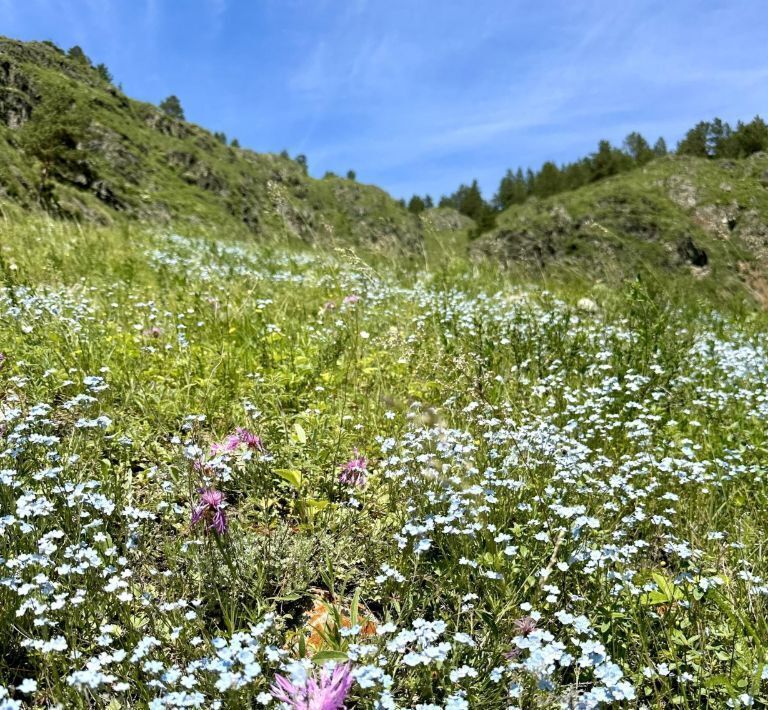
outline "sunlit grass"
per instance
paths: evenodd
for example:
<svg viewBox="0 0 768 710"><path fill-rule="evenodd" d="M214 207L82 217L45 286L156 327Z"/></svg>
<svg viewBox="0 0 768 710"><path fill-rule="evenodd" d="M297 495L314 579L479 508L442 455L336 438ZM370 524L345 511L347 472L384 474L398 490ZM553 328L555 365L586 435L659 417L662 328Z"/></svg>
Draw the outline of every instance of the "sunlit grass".
<svg viewBox="0 0 768 710"><path fill-rule="evenodd" d="M349 708L592 707L613 702L634 706L700 708L765 703L766 581L765 419L768 412L768 355L763 314L703 307L696 294L666 293L662 283L640 280L613 291L581 281L522 282L460 259L456 244L440 251L439 234L430 234L426 252L409 263L361 259L348 252L292 252L208 234L187 238L129 228L96 229L10 215L0 224L0 395L0 699L0 706L127 707L245 707L278 703L270 689L278 674L300 686L302 663L320 679L319 665L350 663Z"/></svg>

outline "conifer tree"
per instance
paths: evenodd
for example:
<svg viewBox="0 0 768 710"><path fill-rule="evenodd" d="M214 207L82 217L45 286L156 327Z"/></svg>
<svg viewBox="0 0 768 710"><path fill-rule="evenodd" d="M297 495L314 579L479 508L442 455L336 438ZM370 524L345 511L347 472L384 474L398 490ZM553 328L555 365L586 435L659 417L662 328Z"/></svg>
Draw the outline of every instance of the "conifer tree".
<svg viewBox="0 0 768 710"><path fill-rule="evenodd" d="M624 147L626 151L638 165L642 165L653 159L654 155L653 151L647 141L639 132L633 131L624 139Z"/></svg>
<svg viewBox="0 0 768 710"><path fill-rule="evenodd" d="M408 203L407 207L408 211L414 214L419 214L425 210L426 206L424 201L421 197L417 195L413 195Z"/></svg>
<svg viewBox="0 0 768 710"><path fill-rule="evenodd" d="M31 118L20 131L20 143L23 150L38 161L40 167L38 187L38 195L41 205L48 210L56 204L52 179L57 172L71 168L83 159L84 155L79 146L84 138L89 122L86 112L65 87L58 85L51 85L46 88L41 103L34 108Z"/></svg>
<svg viewBox="0 0 768 710"><path fill-rule="evenodd" d="M178 120L184 120L185 118L184 112L182 108L181 103L177 96L171 95L164 100L159 104L159 108L167 115Z"/></svg>
<svg viewBox="0 0 768 710"><path fill-rule="evenodd" d="M688 155L696 157L709 157L708 139L710 128L710 123L702 121L687 132L685 136L678 144L677 149L677 153L681 155Z"/></svg>
<svg viewBox="0 0 768 710"><path fill-rule="evenodd" d="M68 50L68 57L76 62L83 64L90 64L90 60L79 45L75 45Z"/></svg>
<svg viewBox="0 0 768 710"><path fill-rule="evenodd" d="M103 63L99 63L101 64L96 65L95 70L104 81L111 84L113 80L113 77L107 66Z"/></svg>

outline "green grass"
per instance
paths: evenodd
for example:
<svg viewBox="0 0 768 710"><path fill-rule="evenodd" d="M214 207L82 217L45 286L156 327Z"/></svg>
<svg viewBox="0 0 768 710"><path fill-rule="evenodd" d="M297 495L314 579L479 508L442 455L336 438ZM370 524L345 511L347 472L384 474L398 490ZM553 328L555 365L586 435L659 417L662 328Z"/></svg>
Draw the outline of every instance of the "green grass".
<svg viewBox="0 0 768 710"><path fill-rule="evenodd" d="M716 161L676 156L657 160L640 169L543 200L536 200L508 209L498 217L498 229L481 238L473 248L515 266L545 273L570 272L573 276L612 284L638 273L666 284L673 282L717 301L762 298L762 278L750 278L751 273L763 273L768 259L762 225L768 210L768 191L760 178L768 168L768 157L758 154L741 161ZM708 256L707 270L694 271L678 256L678 245L690 237Z"/></svg>
<svg viewBox="0 0 768 710"><path fill-rule="evenodd" d="M65 54L43 43L18 41L0 37L0 57L9 63L15 76L22 77L28 89L4 85L3 91L20 93L34 105L36 96L45 94L53 86L64 86L78 103L87 109L91 124L84 145L93 182L87 188L77 182L78 169L61 170L54 190L63 213L79 221L119 225L126 221L160 225L183 225L186 234L200 233L212 224L233 236L337 245L360 245L365 248L410 251L420 246L421 232L419 221L379 188L333 176L319 181L308 176L297 162L281 155L263 154L222 144L208 130L187 122L168 118L153 105L129 99L120 90L104 82L93 69L68 59ZM0 124L0 185L11 199L27 207L34 205L37 175L34 163L19 149L17 130ZM116 207L98 198L96 183L105 183L118 199Z"/></svg>
<svg viewBox="0 0 768 710"><path fill-rule="evenodd" d="M260 706L277 674L349 661L355 675L347 707L593 707L602 701L630 707L719 707L768 701L763 665L767 661L765 532L768 508L765 474L768 355L765 314L736 304L715 311L698 294L641 277L612 290L586 280L514 278L461 258L463 236L449 249L428 229L424 253L408 261L223 238L220 231L183 238L136 226L80 227L5 209L0 226L0 400L0 681L11 697L34 706L95 707ZM202 486L224 492L229 528L222 536L190 523ZM217 457L210 450L240 426L260 435L264 451L241 444ZM340 478L342 465L365 456L365 485L351 486Z"/></svg>

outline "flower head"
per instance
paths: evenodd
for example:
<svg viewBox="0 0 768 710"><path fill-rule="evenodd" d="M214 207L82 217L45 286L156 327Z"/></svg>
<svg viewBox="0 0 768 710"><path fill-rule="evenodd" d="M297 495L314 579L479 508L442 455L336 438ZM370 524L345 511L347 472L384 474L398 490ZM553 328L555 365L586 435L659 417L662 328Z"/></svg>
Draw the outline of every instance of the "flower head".
<svg viewBox="0 0 768 710"><path fill-rule="evenodd" d="M283 676L277 675L271 688L271 692L274 698L287 704L291 710L341 710L344 706L344 701L354 681L351 674L352 668L351 663L335 667L331 673L324 667L320 670L319 678L307 677L304 682L294 682Z"/></svg>
<svg viewBox="0 0 768 710"><path fill-rule="evenodd" d="M227 531L228 523L224 510L225 502L223 493L214 489L200 489L200 499L192 514L191 523L193 526L202 521L206 521L206 530L215 532L216 534L221 535Z"/></svg>
<svg viewBox="0 0 768 710"><path fill-rule="evenodd" d="M236 435L240 443L245 444L248 448L263 451L264 449L263 442L259 436L247 429L240 427L236 428Z"/></svg>
<svg viewBox="0 0 768 710"><path fill-rule="evenodd" d="M242 443L250 449L255 449L259 451L264 451L264 447L260 437L247 429L238 426L235 433L228 435L221 443L214 443L211 447L211 453L214 455L235 451Z"/></svg>
<svg viewBox="0 0 768 710"><path fill-rule="evenodd" d="M339 479L342 483L352 486L362 487L366 484L367 460L364 456L360 456L358 450L355 448L355 456L344 464L341 468Z"/></svg>
<svg viewBox="0 0 768 710"><path fill-rule="evenodd" d="M537 627L535 619L529 616L524 616L514 621L514 625L519 634L526 637L532 633Z"/></svg>

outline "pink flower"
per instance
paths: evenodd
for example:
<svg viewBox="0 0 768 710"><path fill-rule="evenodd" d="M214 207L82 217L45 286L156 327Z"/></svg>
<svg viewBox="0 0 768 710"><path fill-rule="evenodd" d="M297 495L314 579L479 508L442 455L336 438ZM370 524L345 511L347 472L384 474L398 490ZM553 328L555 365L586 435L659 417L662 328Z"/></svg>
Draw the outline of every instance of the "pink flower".
<svg viewBox="0 0 768 710"><path fill-rule="evenodd" d="M525 616L513 621L514 625L519 634L526 637L532 633L537 627L535 619L529 616Z"/></svg>
<svg viewBox="0 0 768 710"><path fill-rule="evenodd" d="M228 435L223 442L212 444L210 453L214 455L231 452L237 449L240 444L244 444L249 448L264 451L263 444L261 438L257 435L244 428L237 428L235 434Z"/></svg>
<svg viewBox="0 0 768 710"><path fill-rule="evenodd" d="M236 435L233 434L226 437L223 442L211 444L211 454L216 455L230 452L235 450L240 443L240 438Z"/></svg>
<svg viewBox="0 0 768 710"><path fill-rule="evenodd" d="M361 487L366 484L367 460L364 456L360 456L358 450L355 448L355 458L351 459L342 466L339 478L340 482L348 485Z"/></svg>
<svg viewBox="0 0 768 710"><path fill-rule="evenodd" d="M353 304L357 303L360 299L360 296L356 294L350 294L343 299L343 303L346 304Z"/></svg>
<svg viewBox="0 0 768 710"><path fill-rule="evenodd" d="M223 493L214 489L200 489L200 499L192 514L191 525L193 526L201 521L205 521L207 531L213 531L218 535L222 535L227 531L228 525L227 517L224 512L225 501Z"/></svg>
<svg viewBox="0 0 768 710"><path fill-rule="evenodd" d="M351 663L336 667L331 674L325 667L321 668L319 679L309 676L303 684L291 682L288 678L279 675L275 676L275 681L270 690L274 698L287 704L293 710L341 710L344 706L344 701L354 681L351 675L352 668Z"/></svg>
<svg viewBox="0 0 768 710"><path fill-rule="evenodd" d="M239 441L251 449L255 449L262 452L264 449L262 441L260 437L247 429L239 427L236 430L236 435Z"/></svg>

